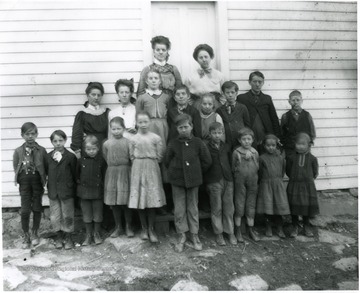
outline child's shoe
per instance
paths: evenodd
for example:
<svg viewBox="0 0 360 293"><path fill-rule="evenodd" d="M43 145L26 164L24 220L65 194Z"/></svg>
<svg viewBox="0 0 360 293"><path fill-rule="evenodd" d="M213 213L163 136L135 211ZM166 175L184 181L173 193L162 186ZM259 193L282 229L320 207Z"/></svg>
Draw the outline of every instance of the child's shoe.
<svg viewBox="0 0 360 293"><path fill-rule="evenodd" d="M102 244L103 241L101 237L99 232L94 232L94 241L96 245Z"/></svg>
<svg viewBox="0 0 360 293"><path fill-rule="evenodd" d="M58 249L62 249L63 245L62 232L60 231L58 231L57 234L55 241L55 248Z"/></svg>
<svg viewBox="0 0 360 293"><path fill-rule="evenodd" d="M37 246L40 242L39 235L38 237L38 232L37 230L33 230L32 233L32 239L31 243L33 246Z"/></svg>
<svg viewBox="0 0 360 293"><path fill-rule="evenodd" d="M87 246L91 244L92 242L92 235L90 234L86 234L86 237L83 243L82 242L82 246Z"/></svg>
<svg viewBox="0 0 360 293"><path fill-rule="evenodd" d="M186 241L186 233L181 233L180 236L179 241L180 242L175 245L175 251L180 253L183 252L185 243Z"/></svg>
<svg viewBox="0 0 360 293"><path fill-rule="evenodd" d="M241 231L241 226L236 226L235 229L235 235L238 242L243 243L244 241Z"/></svg>
<svg viewBox="0 0 360 293"><path fill-rule="evenodd" d="M126 236L129 238L134 237L134 231L133 231L131 226L128 224L126 224Z"/></svg>
<svg viewBox="0 0 360 293"><path fill-rule="evenodd" d="M216 237L216 243L220 246L225 246L226 244L225 239L224 241L223 234L221 233L219 234L217 234Z"/></svg>
<svg viewBox="0 0 360 293"><path fill-rule="evenodd" d="M194 246L194 249L200 251L202 250L202 244L198 236L198 234L195 234L191 233L192 237L192 241Z"/></svg>
<svg viewBox="0 0 360 293"><path fill-rule="evenodd" d="M254 231L253 227L249 227L249 234L252 239L256 242L258 242L260 240L258 236L256 231Z"/></svg>
<svg viewBox="0 0 360 293"><path fill-rule="evenodd" d="M305 236L308 237L313 237L314 235L310 225L306 224L305 223L304 228Z"/></svg>
<svg viewBox="0 0 360 293"><path fill-rule="evenodd" d="M237 240L234 234L230 234L228 235L229 237L229 241L231 245L237 245Z"/></svg>
<svg viewBox="0 0 360 293"><path fill-rule="evenodd" d="M27 232L25 232L23 238L24 236L22 244L22 249L29 249L31 245L30 234Z"/></svg>
<svg viewBox="0 0 360 293"><path fill-rule="evenodd" d="M293 229L290 235L291 238L294 238L298 236L298 225L293 225Z"/></svg>
<svg viewBox="0 0 360 293"><path fill-rule="evenodd" d="M266 221L266 230L265 234L267 237L271 237L273 236L271 223L268 221Z"/></svg>
<svg viewBox="0 0 360 293"><path fill-rule="evenodd" d="M113 232L110 236L112 238L116 238L123 234L124 234L123 228L120 226L116 226L114 231Z"/></svg>
<svg viewBox="0 0 360 293"><path fill-rule="evenodd" d="M154 228L149 228L148 232L149 234L150 242L155 243L159 242L158 238L154 230Z"/></svg>
<svg viewBox="0 0 360 293"><path fill-rule="evenodd" d="M286 236L283 230L283 228L280 224L277 228L277 234L279 237L284 239L285 237L286 239Z"/></svg>
<svg viewBox="0 0 360 293"><path fill-rule="evenodd" d="M73 249L74 248L74 244L72 240L71 234L70 233L66 233L65 238L65 242L64 246L65 250Z"/></svg>
<svg viewBox="0 0 360 293"><path fill-rule="evenodd" d="M141 232L140 235L140 239L144 240L148 240L149 239L148 234L148 229L143 227Z"/></svg>

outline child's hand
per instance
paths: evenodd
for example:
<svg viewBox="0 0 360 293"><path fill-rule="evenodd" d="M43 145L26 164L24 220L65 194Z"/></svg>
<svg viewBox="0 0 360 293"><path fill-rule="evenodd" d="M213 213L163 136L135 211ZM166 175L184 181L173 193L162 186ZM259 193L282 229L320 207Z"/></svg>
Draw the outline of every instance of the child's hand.
<svg viewBox="0 0 360 293"><path fill-rule="evenodd" d="M76 152L75 150L75 154L78 160L79 159L81 158L81 150L77 150Z"/></svg>

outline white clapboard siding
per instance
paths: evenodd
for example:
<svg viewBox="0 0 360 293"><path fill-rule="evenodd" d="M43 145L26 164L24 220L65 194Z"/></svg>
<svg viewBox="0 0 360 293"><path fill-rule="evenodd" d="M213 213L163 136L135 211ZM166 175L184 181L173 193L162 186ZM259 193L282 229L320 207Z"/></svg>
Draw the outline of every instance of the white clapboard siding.
<svg viewBox="0 0 360 293"><path fill-rule="evenodd" d="M17 197L9 196L18 194L18 188L14 186L13 180L12 157L14 149L23 143L20 134L20 128L23 123L31 121L37 125L39 130L38 143L51 151L49 135L56 129L63 129L68 135L67 147L70 147L72 127L75 115L81 108L86 99L85 90L87 83L91 81L98 81L104 84L106 94L103 98L103 105L112 108L117 106L118 100L113 83L120 78L134 78L136 87L139 80L140 72L144 65L143 42L144 25L143 20L143 3L134 1L87 1L85 6L83 1L1 1L0 6L0 68L2 160L2 185L3 203L7 206L15 206L19 204Z"/></svg>
<svg viewBox="0 0 360 293"><path fill-rule="evenodd" d="M227 2L227 29L228 37L229 75L231 79L238 83L241 93L249 89L248 80L249 73L255 70L261 70L265 75L264 92L270 94L273 98L279 117L289 109L288 96L292 90L297 89L303 93L303 107L311 113L317 130L317 138L312 151L319 159L320 175L316 183L318 189L348 188L357 186L357 124L357 22L356 3L344 2L285 2L281 1L251 2Z"/></svg>

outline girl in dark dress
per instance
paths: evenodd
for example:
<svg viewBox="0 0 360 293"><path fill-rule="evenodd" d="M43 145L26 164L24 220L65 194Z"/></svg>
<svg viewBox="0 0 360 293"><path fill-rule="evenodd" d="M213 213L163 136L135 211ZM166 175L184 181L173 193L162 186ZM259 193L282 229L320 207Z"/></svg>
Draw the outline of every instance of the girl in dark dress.
<svg viewBox="0 0 360 293"><path fill-rule="evenodd" d="M293 230L290 237L296 237L298 234L298 216L302 216L304 224L305 234L308 237L312 237L313 233L311 229L309 219L320 213L319 212L319 208L316 189L314 181L318 175L318 163L317 158L310 153L310 147L311 139L309 135L305 133L300 133L296 136L295 145L296 153L288 157L286 164L286 173L289 179L287 190L288 199L292 216Z"/></svg>

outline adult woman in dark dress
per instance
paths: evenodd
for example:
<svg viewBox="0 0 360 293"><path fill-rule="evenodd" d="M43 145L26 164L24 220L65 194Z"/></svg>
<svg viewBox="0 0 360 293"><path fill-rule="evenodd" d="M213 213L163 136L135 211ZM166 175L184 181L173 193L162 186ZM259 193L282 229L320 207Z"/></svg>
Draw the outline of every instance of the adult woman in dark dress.
<svg viewBox="0 0 360 293"><path fill-rule="evenodd" d="M84 109L80 110L75 117L72 132L72 141L70 147L75 153L78 159L79 159L84 152L82 144L85 137L90 134L96 136L100 143L100 154L101 152L103 142L107 139L108 133L108 116L110 109L101 106L101 100L104 94L104 88L102 84L98 82L90 82L87 86L85 92L87 96L87 100L84 105ZM112 214L108 206L104 205L103 214L103 226L106 230L113 222ZM77 197L74 204L79 208L79 201Z"/></svg>

